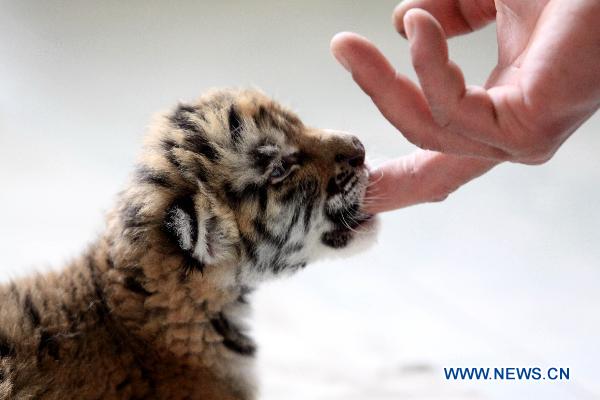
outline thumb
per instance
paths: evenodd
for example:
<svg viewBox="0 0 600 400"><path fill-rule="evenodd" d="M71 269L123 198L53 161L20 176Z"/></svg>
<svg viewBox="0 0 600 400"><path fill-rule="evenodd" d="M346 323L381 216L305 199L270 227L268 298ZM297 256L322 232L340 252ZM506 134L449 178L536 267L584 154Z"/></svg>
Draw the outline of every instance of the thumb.
<svg viewBox="0 0 600 400"><path fill-rule="evenodd" d="M484 26L495 19L496 11L494 0L407 0L400 3L393 12L393 21L397 31L406 37L404 22L404 16L410 9L419 8L426 10L438 20L442 26L447 37L471 32Z"/></svg>

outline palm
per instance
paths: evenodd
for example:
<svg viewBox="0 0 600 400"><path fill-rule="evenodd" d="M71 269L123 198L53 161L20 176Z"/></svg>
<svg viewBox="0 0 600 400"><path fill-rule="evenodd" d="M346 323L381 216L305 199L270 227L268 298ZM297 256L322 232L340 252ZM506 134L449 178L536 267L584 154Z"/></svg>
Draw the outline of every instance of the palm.
<svg viewBox="0 0 600 400"><path fill-rule="evenodd" d="M498 42L498 64L487 82L486 87L518 84L520 77L531 73L530 63L534 66L541 61L528 57L528 45L538 34L533 35L536 26L543 25L543 21L537 22L548 0L538 2L532 1L506 0L496 2L497 14L496 18Z"/></svg>
<svg viewBox="0 0 600 400"><path fill-rule="evenodd" d="M524 91L529 90L529 84L550 61L538 51L531 51L531 44L537 42L545 42L541 37L548 28L543 14L550 0L535 1L501 0L496 2L496 23L498 51L498 62L485 84L489 96L499 119L507 120L516 114L523 118L511 123L511 128L532 137L532 132L528 132L530 126L535 126L534 121L529 121L527 110L523 104ZM527 163L545 161L545 157L551 155L554 151L540 159L534 154L519 153L520 161Z"/></svg>
<svg viewBox="0 0 600 400"><path fill-rule="evenodd" d="M496 16L499 54L498 63L485 85L500 119L509 120L510 116L501 114L520 115L511 131L501 133L521 137L508 144L521 149L511 151L516 161L537 163L548 160L562 143L598 106L598 81L600 70L597 63L598 51L598 27L592 30L586 29L584 15L588 13L588 21L593 15L594 8L598 14L599 7L578 8L580 1L568 3L555 0L521 1L516 0L498 0L496 4L497 11ZM586 36L591 51L585 52ZM582 42L583 49L575 45ZM581 109L576 109L579 102Z"/></svg>

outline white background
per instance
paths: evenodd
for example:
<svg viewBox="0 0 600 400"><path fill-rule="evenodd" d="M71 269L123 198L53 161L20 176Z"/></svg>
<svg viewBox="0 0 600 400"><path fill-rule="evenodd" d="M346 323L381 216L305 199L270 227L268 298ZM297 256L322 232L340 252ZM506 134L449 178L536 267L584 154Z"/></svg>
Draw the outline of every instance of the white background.
<svg viewBox="0 0 600 400"><path fill-rule="evenodd" d="M255 296L254 332L260 344L259 365L263 399L588 399L600 397L600 290L600 188L600 120L596 114L561 149L552 161L542 166L502 165L441 203L418 206L383 215L379 243L368 252L350 259L320 262L293 278L265 285ZM102 230L103 217L130 170L147 122L153 113L214 86L258 86L297 111L307 124L352 131L361 137L371 158L380 160L409 153L414 149L379 114L328 52L330 36L341 30L355 30L374 40L401 71L413 77L406 43L393 30L390 22L394 1L211 2L21 1L1 1L0 28L0 281L58 265L76 254ZM570 367L570 382L448 382L443 379L443 366L540 367ZM480 32L451 42L451 57L463 67L469 83L482 83L495 62L496 48L493 26Z"/></svg>

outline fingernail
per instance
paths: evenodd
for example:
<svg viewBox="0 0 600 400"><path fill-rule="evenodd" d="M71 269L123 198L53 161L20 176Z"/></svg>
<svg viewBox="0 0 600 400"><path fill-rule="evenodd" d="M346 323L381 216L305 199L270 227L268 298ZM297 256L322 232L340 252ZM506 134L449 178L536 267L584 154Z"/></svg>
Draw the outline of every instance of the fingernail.
<svg viewBox="0 0 600 400"><path fill-rule="evenodd" d="M340 55L336 56L336 57L339 63L349 72L351 72L350 65L346 58Z"/></svg>
<svg viewBox="0 0 600 400"><path fill-rule="evenodd" d="M343 66L346 71L351 72L350 64L347 59L341 52L337 51L333 51L333 54L337 61Z"/></svg>
<svg viewBox="0 0 600 400"><path fill-rule="evenodd" d="M331 51L334 56L341 65L349 72L351 73L350 64L345 56L344 57L343 50L341 52L340 49L344 49L340 42L346 34L345 32L340 32L333 37L331 41Z"/></svg>

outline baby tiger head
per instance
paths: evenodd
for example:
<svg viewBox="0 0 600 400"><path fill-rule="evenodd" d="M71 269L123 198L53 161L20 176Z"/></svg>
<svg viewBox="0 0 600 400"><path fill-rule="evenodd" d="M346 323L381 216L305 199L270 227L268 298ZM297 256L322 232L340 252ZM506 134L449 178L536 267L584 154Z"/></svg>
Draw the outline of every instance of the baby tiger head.
<svg viewBox="0 0 600 400"><path fill-rule="evenodd" d="M185 271L205 270L227 264L236 266L238 283L250 283L275 275L300 269L324 249L339 249L347 247L359 236L369 235L372 218L361 211L368 180L364 147L356 137L344 133L306 127L297 116L255 90L222 90L209 93L193 103L180 105L160 118L158 125L149 136L137 176L137 182L161 195L150 208L162 207L161 231L183 258Z"/></svg>

